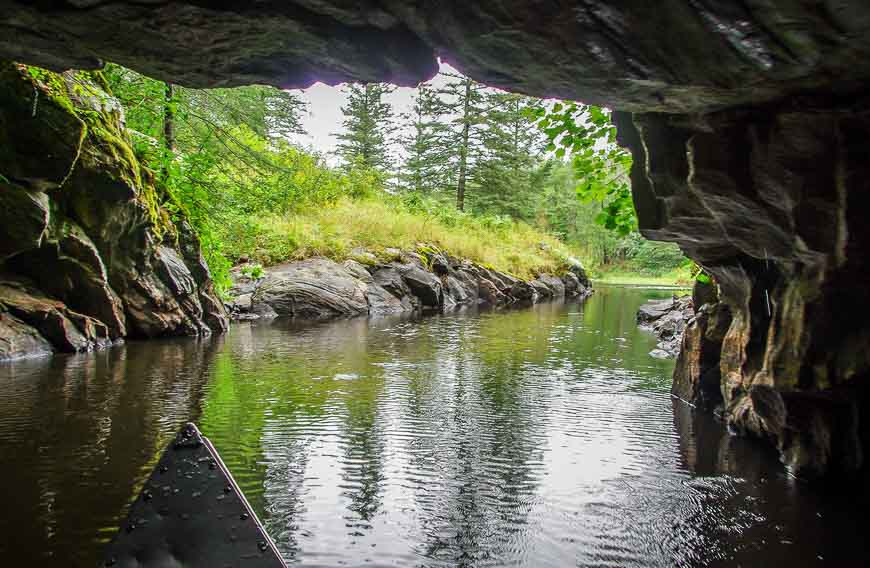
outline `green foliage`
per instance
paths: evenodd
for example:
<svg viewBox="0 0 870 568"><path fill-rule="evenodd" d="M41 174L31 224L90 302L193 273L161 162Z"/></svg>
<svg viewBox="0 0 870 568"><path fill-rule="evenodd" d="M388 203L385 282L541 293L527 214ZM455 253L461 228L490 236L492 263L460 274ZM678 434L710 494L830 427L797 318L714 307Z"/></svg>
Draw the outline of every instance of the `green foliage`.
<svg viewBox="0 0 870 568"><path fill-rule="evenodd" d="M572 102L554 104L548 111L543 104L528 110L529 116L537 119L537 124L549 140L547 150L554 152L557 158L570 157L578 181L576 191L581 200L588 202L598 202L602 204L602 211L596 218L596 222L624 236L637 229L637 223L632 200L628 176L631 164L631 157L629 153L615 144L616 131L610 120L609 111L590 105Z"/></svg>
<svg viewBox="0 0 870 568"><path fill-rule="evenodd" d="M379 255L392 248L413 249L422 241L524 277L564 267L578 252L590 266L620 266L650 274L671 271L685 262L675 249L647 243L631 230L635 223L627 187L628 156L614 147L606 111L581 105L557 103L547 112L536 99L489 89L460 75L449 75L444 87L419 86L412 111L399 119L410 127L398 140L404 159L397 173L390 156L395 120L385 97L393 88L375 84L349 87L343 131L339 136L342 168L331 168L322 157L292 144L290 135L300 132L301 102L294 95L263 86L204 91L169 86L112 64L105 71L105 79L126 108L126 122L132 136L132 159L141 162L160 188L159 202L176 223L189 222L201 239L204 254L219 290L228 288L230 264L246 257L264 265L317 255L371 262L371 258L353 252L361 246ZM466 192L464 211L454 207L460 187ZM399 188L387 184L395 175Z"/></svg>
<svg viewBox="0 0 870 568"><path fill-rule="evenodd" d="M263 265L256 263L243 266L240 271L240 273L250 278L254 279L258 279L263 277L264 272Z"/></svg>
<svg viewBox="0 0 870 568"><path fill-rule="evenodd" d="M326 201L347 194L349 181L326 168L321 158L301 151L286 140L287 135L301 132L300 118L304 105L292 94L269 87L253 86L230 89L197 90L178 87L167 89L167 85L116 65L107 65L105 79L126 110L126 125L131 132L133 151L138 159L148 165L160 188L162 205L171 213L175 222L187 221L193 226L201 241L204 255L219 291L229 287L230 258L226 255L227 241L244 235L253 217L263 212L285 212L308 203ZM175 140L166 139L171 130Z"/></svg>
<svg viewBox="0 0 870 568"><path fill-rule="evenodd" d="M344 197L331 204L302 208L284 215L264 215L250 221L249 232L243 239L226 240L227 255L234 258L244 255L264 265L322 255L339 261L351 258L359 261L358 249L363 248L373 253L383 261L395 260L389 253L390 249L415 250L423 243L482 264L523 277L532 277L541 272L557 272L566 268L568 260L576 253L553 237L524 223L504 217L471 215L428 199L417 200L411 204L401 196L392 195L382 191L365 198Z"/></svg>

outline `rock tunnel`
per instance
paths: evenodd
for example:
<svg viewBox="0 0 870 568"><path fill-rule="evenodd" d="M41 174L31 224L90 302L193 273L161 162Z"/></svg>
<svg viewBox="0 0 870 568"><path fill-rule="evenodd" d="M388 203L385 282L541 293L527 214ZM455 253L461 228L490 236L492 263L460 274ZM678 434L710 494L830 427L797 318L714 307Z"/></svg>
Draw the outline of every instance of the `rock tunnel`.
<svg viewBox="0 0 870 568"><path fill-rule="evenodd" d="M866 94L870 71L870 6L858 0L763 0L716 2L709 0L535 2L507 1L416 3L389 0L353 2L311 0L250 2L59 0L24 2L1 0L0 9L0 58L61 70L97 68L111 60L159 79L196 87L266 83L288 88L305 87L315 82L382 81L411 86L434 75L438 56L479 82L532 95L580 100L613 108L620 142L633 152L632 187L641 230L647 238L674 242L713 276L719 287L687 331L675 375L674 394L693 404L718 410L734 432L760 437L775 445L794 474L809 476L864 476L870 435L868 392L870 325L863 319L870 309L866 261L870 230L864 217L870 193L870 114ZM209 321L209 290L199 290L202 307L194 315L182 304L175 322L145 322L158 328L202 328ZM191 245L179 252L158 251L170 267L179 255L197 265ZM214 328L221 328L219 315L211 314Z"/></svg>

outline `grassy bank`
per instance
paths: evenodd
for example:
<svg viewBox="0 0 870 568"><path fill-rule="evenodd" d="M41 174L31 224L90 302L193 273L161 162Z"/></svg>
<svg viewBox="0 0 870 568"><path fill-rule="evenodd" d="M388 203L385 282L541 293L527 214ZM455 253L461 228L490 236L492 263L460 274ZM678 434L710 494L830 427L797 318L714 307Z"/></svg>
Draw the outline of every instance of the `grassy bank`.
<svg viewBox="0 0 870 568"><path fill-rule="evenodd" d="M690 268L682 267L659 275L647 275L632 271L627 271L623 269L597 270L592 270L590 275L595 283L620 285L643 286L670 286L690 288L693 281Z"/></svg>
<svg viewBox="0 0 870 568"><path fill-rule="evenodd" d="M360 247L382 257L390 257L389 249L413 250L424 244L432 244L454 255L524 278L531 278L542 272L557 272L566 268L566 260L575 254L560 241L524 223L497 217L475 217L443 207L429 209L409 207L401 199L381 195L367 198L341 198L335 202L280 215L262 216L258 219L225 226L226 233L222 237L228 258L235 260L244 256L266 265L318 256L323 256L339 261L354 257Z"/></svg>

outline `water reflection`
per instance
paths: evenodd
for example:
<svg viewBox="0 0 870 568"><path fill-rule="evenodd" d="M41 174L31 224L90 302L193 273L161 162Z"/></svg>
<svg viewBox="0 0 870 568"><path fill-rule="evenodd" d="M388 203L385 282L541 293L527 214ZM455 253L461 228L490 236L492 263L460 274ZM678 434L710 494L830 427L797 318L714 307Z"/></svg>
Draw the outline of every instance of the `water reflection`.
<svg viewBox="0 0 870 568"><path fill-rule="evenodd" d="M122 519L123 508L152 467L159 451L181 423L198 414L208 376L207 367L213 353L220 348L220 341L198 342L190 340L117 347L99 354L19 361L0 366L0 454L2 461L3 513L0 517L0 557L17 560L17 566L42 566L48 558L74 566L92 566L98 544L106 542Z"/></svg>
<svg viewBox="0 0 870 568"><path fill-rule="evenodd" d="M543 304L527 310L312 324L237 324L223 342L179 341L133 345L94 356L26 362L0 368L0 449L3 459L2 482L16 491L7 498L21 518L2 517L2 557L34 559L51 553L73 565L88 566L168 437L181 422L192 417L214 442L288 561L300 566L698 566L820 563L837 555L837 566L860 565L863 543L852 517L865 501L820 494L787 478L775 457L752 443L728 437L719 424L669 397L670 362L648 357L655 339L635 327L634 310L653 293L624 289L601 290L584 305Z"/></svg>

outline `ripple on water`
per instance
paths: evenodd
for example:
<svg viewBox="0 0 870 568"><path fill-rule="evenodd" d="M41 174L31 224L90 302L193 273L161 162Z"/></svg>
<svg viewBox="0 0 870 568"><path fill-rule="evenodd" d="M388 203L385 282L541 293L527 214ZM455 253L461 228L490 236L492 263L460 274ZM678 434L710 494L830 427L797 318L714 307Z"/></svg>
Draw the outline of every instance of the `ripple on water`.
<svg viewBox="0 0 870 568"><path fill-rule="evenodd" d="M20 464L3 472L5 484L20 489L11 501L26 522L2 522L0 533L42 549L34 558L44 560L48 552L87 566L117 523L124 504L152 466L160 448L181 422L194 418L213 441L287 559L300 566L704 566L767 559L781 563L806 561L845 545L850 507L816 518L820 502L787 481L776 464L673 403L668 393L671 363L648 357L655 340L635 327L634 311L645 298L643 291L601 291L583 306L548 304L525 310L408 319L356 320L319 324L236 325L223 340L134 344L96 356L24 363L0 369L0 451ZM827 534L824 526L837 526L843 538L807 539L805 534Z"/></svg>

